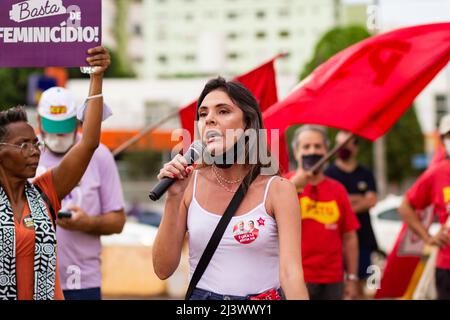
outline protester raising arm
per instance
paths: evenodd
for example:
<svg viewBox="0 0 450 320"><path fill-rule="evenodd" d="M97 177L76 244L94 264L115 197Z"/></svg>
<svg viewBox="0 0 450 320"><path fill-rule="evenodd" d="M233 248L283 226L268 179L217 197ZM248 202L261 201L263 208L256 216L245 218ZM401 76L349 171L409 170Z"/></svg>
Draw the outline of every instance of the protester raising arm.
<svg viewBox="0 0 450 320"><path fill-rule="evenodd" d="M102 47L97 47L87 51L90 56L87 60L91 66L97 66L96 70L91 76L89 95L92 98L87 101L87 105L83 127L83 135L81 141L74 146L66 155L62 160L60 164L53 169L53 176L55 188L59 199L63 199L77 185L84 173L100 141L100 134L103 109L103 96L93 97L102 94L103 76L111 61L110 55L106 49Z"/></svg>

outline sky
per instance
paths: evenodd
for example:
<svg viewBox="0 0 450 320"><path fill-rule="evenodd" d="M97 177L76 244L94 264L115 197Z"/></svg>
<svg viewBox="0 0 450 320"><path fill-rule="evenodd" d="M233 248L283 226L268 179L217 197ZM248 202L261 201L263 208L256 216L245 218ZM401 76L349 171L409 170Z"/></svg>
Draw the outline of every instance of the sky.
<svg viewBox="0 0 450 320"><path fill-rule="evenodd" d="M419 24L438 22L450 22L450 0L378 0L381 25L382 29ZM376 0L340 0L344 3L355 4L355 3L374 4Z"/></svg>

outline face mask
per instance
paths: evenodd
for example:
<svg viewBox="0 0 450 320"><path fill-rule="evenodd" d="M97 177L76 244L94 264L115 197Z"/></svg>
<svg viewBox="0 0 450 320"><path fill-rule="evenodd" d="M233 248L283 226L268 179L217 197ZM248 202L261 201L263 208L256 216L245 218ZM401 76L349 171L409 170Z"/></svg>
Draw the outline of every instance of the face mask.
<svg viewBox="0 0 450 320"><path fill-rule="evenodd" d="M242 162L242 157L245 150L242 150L242 147L247 144L249 139L247 135L242 135L234 145L224 153L217 155L211 156L215 165L219 168L224 169L230 168L233 164L238 162L238 158Z"/></svg>
<svg viewBox="0 0 450 320"><path fill-rule="evenodd" d="M346 148L342 148L338 151L337 156L337 157L344 161L349 160L351 158L352 154L351 150L350 150Z"/></svg>
<svg viewBox="0 0 450 320"><path fill-rule="evenodd" d="M444 139L444 144L447 155L450 156L450 139Z"/></svg>
<svg viewBox="0 0 450 320"><path fill-rule="evenodd" d="M311 154L307 155L303 155L302 158L302 166L304 170L308 171L324 156L321 154Z"/></svg>
<svg viewBox="0 0 450 320"><path fill-rule="evenodd" d="M72 133L61 135L52 134L46 133L43 138L45 143L49 150L55 153L59 154L63 154L67 152L74 144L75 140L74 138L74 134Z"/></svg>

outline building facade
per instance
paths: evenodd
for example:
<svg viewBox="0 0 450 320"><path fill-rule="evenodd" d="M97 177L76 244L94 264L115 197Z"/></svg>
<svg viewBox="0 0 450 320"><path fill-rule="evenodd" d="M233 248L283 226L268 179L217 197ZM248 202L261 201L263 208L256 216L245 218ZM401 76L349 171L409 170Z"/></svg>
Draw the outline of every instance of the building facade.
<svg viewBox="0 0 450 320"><path fill-rule="evenodd" d="M138 74L142 70L146 54L145 51L144 25L145 21L144 3L149 0L102 0L102 34L103 44L123 56L123 59L127 60L130 66Z"/></svg>
<svg viewBox="0 0 450 320"><path fill-rule="evenodd" d="M312 55L316 41L330 28L337 25L339 21L340 0L166 0L144 0L145 28L144 32L145 42L145 68L139 73L148 78L161 77L184 77L213 74L219 72L227 74L236 74L244 72L279 53L288 52L289 56L280 61L277 71L284 75L298 75L302 66Z"/></svg>

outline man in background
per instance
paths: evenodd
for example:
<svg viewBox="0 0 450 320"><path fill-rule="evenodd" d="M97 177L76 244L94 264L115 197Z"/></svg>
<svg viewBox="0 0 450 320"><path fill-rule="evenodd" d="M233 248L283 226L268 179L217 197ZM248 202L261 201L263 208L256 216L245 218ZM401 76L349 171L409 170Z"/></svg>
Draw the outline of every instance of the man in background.
<svg viewBox="0 0 450 320"><path fill-rule="evenodd" d="M440 300L450 300L450 231L448 219L450 212L450 113L441 119L439 127L439 132L442 143L445 149L445 157L431 166L419 177L411 188L407 192L399 209L399 213L410 229L416 233L428 246L435 246L439 248L436 261L435 280L438 298ZM441 228L437 234L433 236L429 234L428 229L422 223L416 212L433 205L434 213L437 215Z"/></svg>
<svg viewBox="0 0 450 320"><path fill-rule="evenodd" d="M356 286L358 266L358 242L356 231L359 227L358 221L350 205L346 190L339 182L325 176L322 167L316 175L311 172L311 168L327 153L328 139L325 130L318 126L305 125L296 130L293 140L293 148L298 167L296 171L290 173L287 177L295 184L297 188L302 221L302 239L301 248L305 280L311 300L328 300L355 299L357 292Z"/></svg>
<svg viewBox="0 0 450 320"><path fill-rule="evenodd" d="M79 184L62 202L62 211L67 211L71 213L71 217L57 218L57 237L58 265L64 297L68 300L101 300L101 276L100 261L101 247L100 236L121 233L125 223L124 202L122 189L115 161L111 153L104 145L100 144ZM68 90L58 87L54 87L45 91L41 96L38 107L38 122L41 138L45 143L46 149L41 156L38 170L38 174L58 164L62 158L81 139L77 133L78 127L76 115L76 107L74 98Z"/></svg>
<svg viewBox="0 0 450 320"><path fill-rule="evenodd" d="M371 264L371 256L373 251L378 249L377 243L372 226L369 211L377 202L376 184L372 172L358 162L357 157L359 150L358 138L355 137L349 140L338 152L336 161L325 170L325 175L338 181L345 187L349 195L350 202L353 210L356 214L361 227L357 231L359 246L359 267L358 276L359 280L358 291L359 298L363 298L365 283L369 276L368 269ZM336 144L342 144L349 138L350 132L340 131L336 137Z"/></svg>

